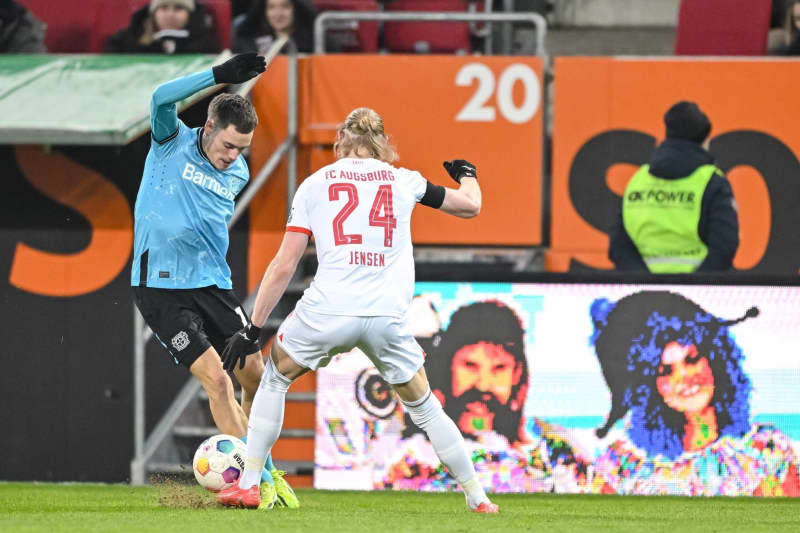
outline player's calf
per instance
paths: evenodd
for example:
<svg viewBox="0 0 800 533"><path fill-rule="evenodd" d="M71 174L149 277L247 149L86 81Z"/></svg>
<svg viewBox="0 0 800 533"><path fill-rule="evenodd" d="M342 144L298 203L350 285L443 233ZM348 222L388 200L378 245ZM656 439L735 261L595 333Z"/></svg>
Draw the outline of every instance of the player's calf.
<svg viewBox="0 0 800 533"><path fill-rule="evenodd" d="M234 373L242 388L241 406L246 415L249 417L255 395L258 389L259 385L264 369L264 363L260 351L247 357L246 363L244 369L234 368Z"/></svg>
<svg viewBox="0 0 800 533"><path fill-rule="evenodd" d="M465 447L463 437L453 421L445 414L439 401L428 388L422 398L416 401L403 401L405 408L412 420L417 426L425 431L438 457L462 488L466 497L468 507L474 511L484 513L492 513L497 512L497 506L490 502L483 488L478 481L474 467Z"/></svg>
<svg viewBox="0 0 800 533"><path fill-rule="evenodd" d="M195 377L200 381L209 398L209 404L212 416L219 430L223 433L241 437L246 433L247 423L247 417L240 406L236 401L231 379L223 369L219 357L213 348L209 348L191 365L190 370Z"/></svg>

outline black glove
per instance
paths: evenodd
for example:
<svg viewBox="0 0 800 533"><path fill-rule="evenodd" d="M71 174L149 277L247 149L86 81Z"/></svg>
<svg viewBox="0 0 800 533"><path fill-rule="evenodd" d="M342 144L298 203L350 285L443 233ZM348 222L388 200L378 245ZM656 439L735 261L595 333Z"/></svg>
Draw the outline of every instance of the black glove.
<svg viewBox="0 0 800 533"><path fill-rule="evenodd" d="M462 159L457 159L443 162L443 166L451 177L454 180L460 184L462 178L466 177L477 178L476 167L471 163Z"/></svg>
<svg viewBox="0 0 800 533"><path fill-rule="evenodd" d="M265 57L256 55L256 52L248 52L234 56L223 63L212 68L214 79L217 84L224 83L229 83L236 84L243 83L265 71L266 67Z"/></svg>
<svg viewBox="0 0 800 533"><path fill-rule="evenodd" d="M235 369L237 362L239 363L239 369L244 368L246 357L260 350L259 337L262 329L250 324L248 324L227 340L225 349L222 354L223 367L227 372Z"/></svg>

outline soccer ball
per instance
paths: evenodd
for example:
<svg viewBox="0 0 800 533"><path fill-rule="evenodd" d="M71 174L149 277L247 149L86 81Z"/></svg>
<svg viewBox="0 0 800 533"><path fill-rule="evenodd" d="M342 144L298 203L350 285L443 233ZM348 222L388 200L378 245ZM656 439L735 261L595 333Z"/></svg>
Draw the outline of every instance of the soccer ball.
<svg viewBox="0 0 800 533"><path fill-rule="evenodd" d="M211 437L201 443L194 455L193 462L193 469L195 477L199 484L210 491L217 492L230 486L237 481L244 471L246 452L246 445L238 438L224 434L220 434Z"/></svg>

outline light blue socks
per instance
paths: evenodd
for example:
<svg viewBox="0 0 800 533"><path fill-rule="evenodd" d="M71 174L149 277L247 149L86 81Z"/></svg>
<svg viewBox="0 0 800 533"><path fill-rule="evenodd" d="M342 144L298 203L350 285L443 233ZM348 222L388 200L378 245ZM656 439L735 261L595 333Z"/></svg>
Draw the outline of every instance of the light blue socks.
<svg viewBox="0 0 800 533"><path fill-rule="evenodd" d="M267 482L272 485L274 485L274 480L270 472L274 467L271 455L270 453L267 457L264 469L262 470L261 477L261 483ZM241 439L245 444L247 441L247 436L245 434Z"/></svg>

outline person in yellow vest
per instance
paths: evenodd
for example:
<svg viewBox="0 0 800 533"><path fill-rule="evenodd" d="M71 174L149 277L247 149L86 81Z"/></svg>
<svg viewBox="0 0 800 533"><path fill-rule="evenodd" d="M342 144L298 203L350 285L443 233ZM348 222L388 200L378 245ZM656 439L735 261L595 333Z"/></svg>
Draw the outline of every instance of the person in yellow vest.
<svg viewBox="0 0 800 533"><path fill-rule="evenodd" d="M714 159L708 151L708 139L712 123L694 102L682 101L673 105L665 114L666 138L654 151L649 162L641 166L629 181L623 196L619 213L610 234L609 257L618 270L666 273L717 272L730 270L739 244L739 230L736 204L730 184L721 170L714 165Z"/></svg>

